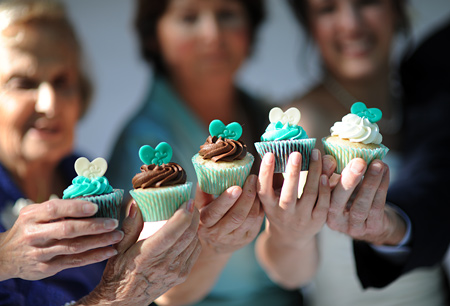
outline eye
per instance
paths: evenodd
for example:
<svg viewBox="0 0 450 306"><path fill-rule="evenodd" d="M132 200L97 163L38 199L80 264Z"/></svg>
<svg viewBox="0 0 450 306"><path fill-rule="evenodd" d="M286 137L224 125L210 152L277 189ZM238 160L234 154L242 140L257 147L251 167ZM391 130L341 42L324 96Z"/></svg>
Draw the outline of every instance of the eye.
<svg viewBox="0 0 450 306"><path fill-rule="evenodd" d="M181 18L182 23L187 24L192 24L196 23L198 19L198 15L194 13L186 13L182 15L181 14L180 20Z"/></svg>
<svg viewBox="0 0 450 306"><path fill-rule="evenodd" d="M69 87L69 83L68 78L66 75L58 75L52 82L55 89L64 89L68 87Z"/></svg>
<svg viewBox="0 0 450 306"><path fill-rule="evenodd" d="M21 90L36 89L38 86L38 82L32 79L25 77L11 77L13 78L9 79L5 85L6 88L12 90Z"/></svg>

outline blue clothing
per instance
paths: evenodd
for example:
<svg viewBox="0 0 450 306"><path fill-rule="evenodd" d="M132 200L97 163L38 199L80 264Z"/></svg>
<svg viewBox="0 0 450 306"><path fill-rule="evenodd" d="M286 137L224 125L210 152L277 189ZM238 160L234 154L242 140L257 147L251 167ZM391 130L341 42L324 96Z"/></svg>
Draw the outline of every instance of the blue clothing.
<svg viewBox="0 0 450 306"><path fill-rule="evenodd" d="M0 305L55 305L59 306L64 304L73 300L77 300L86 295L93 290L100 280L105 266L105 262L82 267L64 270L51 277L35 281L29 281L16 278L7 280L0 282ZM20 189L16 186L7 170L0 163L0 213L9 205L13 204L19 199L25 197ZM65 182L69 185L71 181L76 175L73 166L77 156L70 156L62 162L59 168L64 177ZM6 231L5 225L0 222L0 232Z"/></svg>
<svg viewBox="0 0 450 306"><path fill-rule="evenodd" d="M181 100L167 82L163 78L156 76L147 100L125 127L116 144L109 165L109 178L112 184L121 188L132 189L131 179L139 170L142 163L139 158L138 153L140 146L147 144L153 147L163 141L169 143L173 149L172 161L179 163L187 172L188 181L197 182L191 160L192 156L197 152L209 134L208 130L195 115ZM301 297L299 291L285 291L271 281L259 265L255 256L254 242L235 252L222 272L211 293L201 302L195 305L207 306L228 305L238 306L261 305L301 305ZM264 131L268 122L269 107L240 92L239 107L244 119L234 120L244 125L243 138L250 152L254 151L253 142L258 141L260 136ZM260 160L254 153L255 158L256 170Z"/></svg>

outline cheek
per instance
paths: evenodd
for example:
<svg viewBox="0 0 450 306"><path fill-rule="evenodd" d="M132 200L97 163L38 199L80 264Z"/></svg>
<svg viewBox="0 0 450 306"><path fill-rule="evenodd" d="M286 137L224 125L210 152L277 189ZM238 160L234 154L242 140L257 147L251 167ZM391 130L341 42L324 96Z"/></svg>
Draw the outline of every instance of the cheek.
<svg viewBox="0 0 450 306"><path fill-rule="evenodd" d="M226 38L228 42L229 50L236 56L239 61L243 61L247 56L250 50L250 35L248 31L246 30L239 30L241 31L237 31L226 34Z"/></svg>
<svg viewBox="0 0 450 306"><path fill-rule="evenodd" d="M177 66L191 59L195 50L196 44L195 40L189 36L183 31L176 26L166 25L163 22L158 28L158 35L159 45L160 51L164 59L168 66Z"/></svg>

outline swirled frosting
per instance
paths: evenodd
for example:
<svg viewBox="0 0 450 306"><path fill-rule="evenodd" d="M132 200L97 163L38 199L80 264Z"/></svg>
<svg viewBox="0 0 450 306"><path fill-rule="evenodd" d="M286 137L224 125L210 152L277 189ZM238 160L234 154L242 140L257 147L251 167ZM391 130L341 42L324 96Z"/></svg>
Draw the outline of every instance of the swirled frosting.
<svg viewBox="0 0 450 306"><path fill-rule="evenodd" d="M347 139L351 142L360 142L366 144L380 144L382 141L382 135L380 134L378 125L375 123L371 123L367 118L363 118L357 115L353 114L348 114L343 117L341 122L337 122L331 127L330 131L332 136L337 136L343 139Z"/></svg>
<svg viewBox="0 0 450 306"><path fill-rule="evenodd" d="M261 137L261 141L271 141L290 140L307 139L308 136L302 127L297 125L292 125L288 123L284 124L279 121L275 123L270 123L266 129L265 133Z"/></svg>
<svg viewBox="0 0 450 306"><path fill-rule="evenodd" d="M220 161L230 162L234 160L240 160L246 157L247 151L247 147L242 141L225 138L214 136L209 136L204 144L200 146L199 155L206 159L210 159L215 162Z"/></svg>
<svg viewBox="0 0 450 306"><path fill-rule="evenodd" d="M136 189L139 188L143 188L160 187L171 186L186 183L186 173L184 169L178 164L173 162L167 164L157 165L156 164L144 165L141 166L141 172L135 175L132 180L133 187Z"/></svg>
<svg viewBox="0 0 450 306"><path fill-rule="evenodd" d="M63 195L63 199L68 199L83 196L101 195L113 192L113 189L106 177L97 177L90 179L86 177L82 176L77 176L72 180L72 184L68 188L64 190Z"/></svg>

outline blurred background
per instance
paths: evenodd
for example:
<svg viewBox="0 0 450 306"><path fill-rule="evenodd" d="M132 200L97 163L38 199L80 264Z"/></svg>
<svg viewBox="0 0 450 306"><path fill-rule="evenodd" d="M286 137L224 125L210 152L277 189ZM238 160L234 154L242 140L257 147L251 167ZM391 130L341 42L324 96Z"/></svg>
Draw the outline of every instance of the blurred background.
<svg viewBox="0 0 450 306"><path fill-rule="evenodd" d="M94 82L95 92L92 107L79 126L76 144L78 151L92 158L99 157L110 158L110 151L117 135L126 121L136 110L146 93L151 76L138 51L133 22L134 12L134 1L112 0L64 0L83 44L86 57L86 64ZM310 47L296 23L284 0L267 0L268 16L259 34L253 56L246 64L239 75L238 83L254 94L272 103L286 101L306 90L317 73L313 68L317 66L313 60L304 63L299 60L306 51L308 60L313 52L308 52ZM450 16L450 0L414 0L410 1L414 42L419 41L438 24Z"/></svg>

